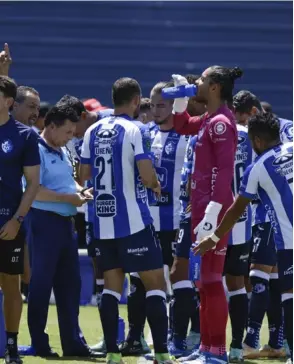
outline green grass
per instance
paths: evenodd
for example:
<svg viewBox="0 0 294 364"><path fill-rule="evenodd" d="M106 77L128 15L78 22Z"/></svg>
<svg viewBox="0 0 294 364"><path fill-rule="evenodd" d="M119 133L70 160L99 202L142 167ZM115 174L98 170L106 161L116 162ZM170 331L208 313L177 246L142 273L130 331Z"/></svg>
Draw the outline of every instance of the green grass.
<svg viewBox="0 0 294 364"><path fill-rule="evenodd" d="M102 330L99 319L98 312L96 307L80 307L80 325L88 343L90 345L96 344L98 340L102 337ZM49 315L47 325L47 332L50 338L50 344L57 352L61 354L59 334L56 310L55 306L50 306ZM26 323L27 315L27 306L24 304L21 327L20 329L19 344L24 345L31 343ZM92 362L101 363L105 363L105 359L99 359L95 360L91 359L69 359L60 357L59 359L49 360L50 364L88 363ZM47 361L38 357L24 357L24 364L39 364L46 363ZM267 343L268 337L268 332L267 323L263 325L261 333L262 340L262 344ZM259 364L267 362L273 364L280 364L282 361L274 360L251 360L246 363ZM127 310L125 304L120 307L120 316L124 318L127 326ZM124 359L126 364L137 364L138 358L130 357L125 357ZM230 327L228 324L227 333L227 342L229 345L231 337L230 332ZM284 358L282 362L286 361ZM127 327L126 328L127 333Z"/></svg>

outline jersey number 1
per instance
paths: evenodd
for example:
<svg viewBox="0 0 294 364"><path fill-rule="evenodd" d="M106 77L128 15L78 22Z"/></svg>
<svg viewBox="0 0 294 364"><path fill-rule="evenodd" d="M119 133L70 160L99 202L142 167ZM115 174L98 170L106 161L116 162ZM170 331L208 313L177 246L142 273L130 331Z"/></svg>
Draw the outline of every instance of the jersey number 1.
<svg viewBox="0 0 294 364"><path fill-rule="evenodd" d="M102 179L106 173L106 169L107 165L110 165L111 181L111 189L115 191L115 184L114 171L113 160L111 156L107 161L105 157L100 156L95 159L95 167L97 170L97 175L95 178L95 189L98 190L105 190L106 188L105 184L102 184Z"/></svg>

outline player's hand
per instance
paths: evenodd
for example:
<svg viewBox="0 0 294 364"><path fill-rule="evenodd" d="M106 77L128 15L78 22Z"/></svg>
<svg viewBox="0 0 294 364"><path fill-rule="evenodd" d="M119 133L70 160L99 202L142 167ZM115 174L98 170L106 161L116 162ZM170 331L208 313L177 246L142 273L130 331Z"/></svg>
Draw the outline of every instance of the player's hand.
<svg viewBox="0 0 294 364"><path fill-rule="evenodd" d="M161 193L161 186L159 181L157 181L158 184L157 185L154 189L153 187L152 190L156 195L158 197L160 197Z"/></svg>
<svg viewBox="0 0 294 364"><path fill-rule="evenodd" d="M12 218L1 228L0 233L0 239L5 240L14 240L19 232L20 226L21 225L16 219Z"/></svg>
<svg viewBox="0 0 294 364"><path fill-rule="evenodd" d="M93 192L93 188L93 187L86 190L83 191L82 196L89 200L93 200L94 199Z"/></svg>
<svg viewBox="0 0 294 364"><path fill-rule="evenodd" d="M196 240L199 241L212 234L213 234L217 227L217 222L219 213L222 209L222 205L218 203L211 201L206 208L204 217L200 223L195 227L194 232L196 235Z"/></svg>
<svg viewBox="0 0 294 364"><path fill-rule="evenodd" d="M173 109L173 113L183 113L187 108L188 102L188 98L186 97L182 98L178 98L174 100ZM187 79L183 76L175 74L172 75L175 87L188 85L188 83Z"/></svg>
<svg viewBox="0 0 294 364"><path fill-rule="evenodd" d="M192 248L194 255L198 255L197 254L203 255L208 251L212 249L215 249L216 245L216 243L209 237L207 237L202 240L196 245Z"/></svg>
<svg viewBox="0 0 294 364"><path fill-rule="evenodd" d="M4 76L8 76L9 74L9 69L12 62L12 59L10 53L9 47L7 43L5 43L4 46L4 50L0 52L0 75Z"/></svg>

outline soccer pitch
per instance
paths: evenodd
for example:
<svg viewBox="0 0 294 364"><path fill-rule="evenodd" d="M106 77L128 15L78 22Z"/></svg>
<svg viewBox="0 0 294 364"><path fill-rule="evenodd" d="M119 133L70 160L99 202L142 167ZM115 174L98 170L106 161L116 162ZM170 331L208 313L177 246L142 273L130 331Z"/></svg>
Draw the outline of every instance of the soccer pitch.
<svg viewBox="0 0 294 364"><path fill-rule="evenodd" d="M97 342L102 336L102 332L97 307L80 307L80 325L87 341L90 346L97 343ZM49 311L47 326L47 332L50 338L50 343L54 350L61 354L58 324L56 311L56 307L51 305ZM30 343L30 339L27 326L27 305L24 305L20 330L19 341L19 345L26 345ZM61 357L53 360L49 360L50 364L91 363L105 363L105 359L70 358L68 359ZM38 357L24 357L23 359L25 364L39 364L46 363L47 359L42 359ZM286 358L281 360L256 360L244 361L247 363L258 364L267 361L274 364L286 362ZM266 321L262 328L261 343L263 344L267 343L268 337L268 332L267 323ZM126 323L126 334L127 332L127 312L126 305L120 305L120 316L124 318ZM137 364L138 358L136 357L125 357L124 360L126 364ZM230 344L230 328L228 324L227 333L228 335L227 344Z"/></svg>

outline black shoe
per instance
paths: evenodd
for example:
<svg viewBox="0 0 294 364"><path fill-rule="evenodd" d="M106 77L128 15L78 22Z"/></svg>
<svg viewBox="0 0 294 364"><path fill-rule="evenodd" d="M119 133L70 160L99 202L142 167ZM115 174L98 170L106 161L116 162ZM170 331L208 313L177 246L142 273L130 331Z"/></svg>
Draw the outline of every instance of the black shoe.
<svg viewBox="0 0 294 364"><path fill-rule="evenodd" d="M6 350L5 355L4 363L7 364L23 364L23 362L16 350L16 353L11 353L10 351Z"/></svg>
<svg viewBox="0 0 294 364"><path fill-rule="evenodd" d="M121 351L122 356L141 356L149 353L150 352L150 348L148 351L145 349L140 341L126 341L119 346L120 353Z"/></svg>
<svg viewBox="0 0 294 364"><path fill-rule="evenodd" d="M99 352L95 352L93 351L89 348L81 351L73 352L64 352L63 355L65 357L80 357L97 358L104 358L106 357L106 353Z"/></svg>
<svg viewBox="0 0 294 364"><path fill-rule="evenodd" d="M35 356L41 357L44 358L55 358L59 357L58 353L53 351L51 348L45 351L41 351L41 352L36 351Z"/></svg>

